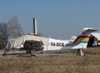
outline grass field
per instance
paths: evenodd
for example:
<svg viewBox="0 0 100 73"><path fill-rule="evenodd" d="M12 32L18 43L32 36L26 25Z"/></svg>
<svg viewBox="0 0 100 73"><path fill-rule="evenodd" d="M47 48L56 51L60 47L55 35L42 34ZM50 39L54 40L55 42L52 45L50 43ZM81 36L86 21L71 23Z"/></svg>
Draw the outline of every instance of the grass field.
<svg viewBox="0 0 100 73"><path fill-rule="evenodd" d="M78 56L74 54L70 54L73 52L66 54L68 53L65 53L61 55L50 55L44 56L46 55L33 57L26 57L14 56L10 55L2 57L1 55L0 60L0 73L100 73L100 47L96 48L90 49L86 49L84 50L85 54L84 56Z"/></svg>

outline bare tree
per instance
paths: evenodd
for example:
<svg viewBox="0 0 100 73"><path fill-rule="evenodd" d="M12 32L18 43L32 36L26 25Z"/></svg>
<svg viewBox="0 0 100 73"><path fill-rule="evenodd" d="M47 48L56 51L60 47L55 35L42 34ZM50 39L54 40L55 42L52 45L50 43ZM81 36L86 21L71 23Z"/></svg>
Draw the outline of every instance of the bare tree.
<svg viewBox="0 0 100 73"><path fill-rule="evenodd" d="M24 34L22 29L19 23L18 24L18 20L17 17L13 17L13 18L8 21L10 22L4 23L0 23L0 46L1 44L4 49L7 44L9 38L15 38L23 35Z"/></svg>
<svg viewBox="0 0 100 73"><path fill-rule="evenodd" d="M17 17L16 16L12 18L11 18L8 23L9 25L10 31L10 35L13 37L11 38L15 38L23 35L24 34L20 24L18 21Z"/></svg>
<svg viewBox="0 0 100 73"><path fill-rule="evenodd" d="M4 48L6 46L9 36L9 28L7 24L5 23L0 23L0 43Z"/></svg>

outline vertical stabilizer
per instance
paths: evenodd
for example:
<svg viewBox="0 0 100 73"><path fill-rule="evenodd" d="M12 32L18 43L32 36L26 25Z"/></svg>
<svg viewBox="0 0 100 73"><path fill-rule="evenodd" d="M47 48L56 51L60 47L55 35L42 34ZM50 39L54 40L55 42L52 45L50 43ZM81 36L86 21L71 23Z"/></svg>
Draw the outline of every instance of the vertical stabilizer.
<svg viewBox="0 0 100 73"><path fill-rule="evenodd" d="M72 44L66 44L64 48L68 49L66 48L71 49L76 49L83 48L81 49L86 48L87 48L88 43L90 38L90 34L93 32L98 31L96 29L92 28L84 28L81 33L74 41Z"/></svg>

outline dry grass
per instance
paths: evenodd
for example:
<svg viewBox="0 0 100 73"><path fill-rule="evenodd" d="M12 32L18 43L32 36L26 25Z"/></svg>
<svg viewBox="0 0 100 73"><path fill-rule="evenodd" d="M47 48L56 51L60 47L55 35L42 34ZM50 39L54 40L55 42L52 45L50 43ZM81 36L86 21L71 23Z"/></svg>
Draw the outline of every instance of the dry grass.
<svg viewBox="0 0 100 73"><path fill-rule="evenodd" d="M82 56L78 56L71 54L73 55L67 54L61 55L51 56L53 55L48 56L44 56L30 57L19 57L8 55L10 56L0 57L0 73L99 73L100 71L100 48L95 48L95 51L94 49L90 49L84 50L86 55L81 57Z"/></svg>

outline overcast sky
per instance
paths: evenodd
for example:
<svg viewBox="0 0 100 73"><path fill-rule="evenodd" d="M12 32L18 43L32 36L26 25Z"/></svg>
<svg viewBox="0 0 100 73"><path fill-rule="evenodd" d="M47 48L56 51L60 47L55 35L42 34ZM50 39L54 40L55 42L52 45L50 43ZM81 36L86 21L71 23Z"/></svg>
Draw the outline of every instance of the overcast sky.
<svg viewBox="0 0 100 73"><path fill-rule="evenodd" d="M48 37L50 36L54 38L67 39L74 35L78 35L84 27L92 27L98 29L100 32L100 0L0 0L0 22L6 22L11 18L15 16L19 17L18 18L18 20L22 27L24 32L27 33L32 32L33 30L32 26L33 18L36 18L38 22L38 32L42 33L43 35Z"/></svg>

